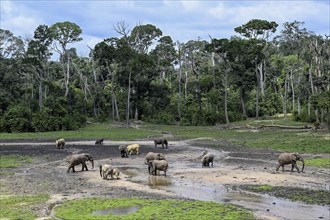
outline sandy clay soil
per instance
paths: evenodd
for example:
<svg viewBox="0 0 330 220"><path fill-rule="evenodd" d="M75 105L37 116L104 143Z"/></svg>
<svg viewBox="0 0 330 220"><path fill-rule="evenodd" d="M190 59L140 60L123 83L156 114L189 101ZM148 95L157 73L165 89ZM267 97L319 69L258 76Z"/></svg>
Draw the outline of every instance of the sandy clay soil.
<svg viewBox="0 0 330 220"><path fill-rule="evenodd" d="M9 169L16 174L1 176L1 180L6 188L18 194L33 194L45 192L51 195L51 200L39 207L37 211L41 219L52 216L52 207L68 199L91 197L106 197L111 198L124 197L128 198L133 197L157 199L169 199L167 198L205 200L238 205L254 212L257 219L330 219L328 206L309 205L299 202L294 202L265 195L233 190L232 186L244 184L265 184L273 186L291 186L312 189L324 189L329 190L329 183L330 169L306 167L304 173L290 172L290 166L286 166L286 172L275 172L276 162L279 152L268 150L256 149L233 145L222 140L201 139L170 141L168 149L163 149L159 146L155 148L152 141L148 139L131 142L124 142L105 140L103 145L94 145L94 140L68 140L64 149L56 149L54 143L48 140L41 140L0 142L0 154L22 154L34 157L33 162L23 167ZM149 151L156 152L161 152L165 155L169 165L167 176L150 176L144 163L144 157ZM92 154L96 163L93 170L89 161L87 165L90 171L81 172L81 165L77 166L75 173L67 172L67 165L64 159L71 154L85 152ZM99 164L111 164L122 172L119 180L103 180L99 175ZM121 158L118 145L136 143L141 145L141 154L133 155L128 158ZM199 157L204 149L216 155L213 167L203 169ZM208 147L215 144L220 147L216 149ZM304 155L305 158L314 157L318 155Z"/></svg>

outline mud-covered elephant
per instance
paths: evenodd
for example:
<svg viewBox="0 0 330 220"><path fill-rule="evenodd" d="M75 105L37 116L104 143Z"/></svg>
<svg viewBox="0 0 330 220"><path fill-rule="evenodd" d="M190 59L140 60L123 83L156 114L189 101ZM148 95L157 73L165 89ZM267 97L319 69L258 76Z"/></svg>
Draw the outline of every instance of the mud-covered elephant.
<svg viewBox="0 0 330 220"><path fill-rule="evenodd" d="M163 171L165 176L166 176L167 171L168 167L168 162L165 160L152 160L151 162L150 160L148 167L149 165L148 170L150 170L150 174L155 175L157 175L157 170L162 171Z"/></svg>
<svg viewBox="0 0 330 220"><path fill-rule="evenodd" d="M140 154L139 153L140 145L138 144L132 144L127 146L127 150L130 156L133 152L136 152L136 155Z"/></svg>
<svg viewBox="0 0 330 220"><path fill-rule="evenodd" d="M65 144L65 140L62 138L57 140L56 141L56 145L57 149L64 149Z"/></svg>
<svg viewBox="0 0 330 220"><path fill-rule="evenodd" d="M161 144L162 146L163 149L165 144L166 150L168 147L168 141L167 140L163 138L158 138L160 139L154 139L154 143L155 147L156 148L158 144Z"/></svg>
<svg viewBox="0 0 330 220"><path fill-rule="evenodd" d="M121 154L121 157L125 157L128 158L128 154L127 145L120 145L118 148Z"/></svg>
<svg viewBox="0 0 330 220"><path fill-rule="evenodd" d="M90 161L92 165L92 170L94 167L94 162L93 158L90 154L86 153L83 153L79 154L75 154L70 156L67 161L69 164L67 172L69 172L71 168L73 173L75 171L74 167L77 165L82 164L82 171L84 171L84 168L87 172L88 170L86 163L88 161Z"/></svg>
<svg viewBox="0 0 330 220"><path fill-rule="evenodd" d="M100 171L100 175L103 179L107 179L108 177L109 176L110 176L112 180L113 176L113 170L114 168L109 164L101 164L99 167Z"/></svg>
<svg viewBox="0 0 330 220"><path fill-rule="evenodd" d="M302 156L297 153L281 153L278 158L278 164L276 167L276 171L278 171L281 165L282 167L282 172L284 172L284 165L292 164L291 172L293 172L293 170L295 167L299 174L300 171L299 168L297 165L297 161L301 161L302 163L302 168L301 172L303 172L304 168L304 160Z"/></svg>
<svg viewBox="0 0 330 220"><path fill-rule="evenodd" d="M202 154L202 160L201 158L202 166L202 167L206 167L205 166L209 167L211 163L212 167L213 167L213 164L214 156L211 152L210 154L206 149Z"/></svg>

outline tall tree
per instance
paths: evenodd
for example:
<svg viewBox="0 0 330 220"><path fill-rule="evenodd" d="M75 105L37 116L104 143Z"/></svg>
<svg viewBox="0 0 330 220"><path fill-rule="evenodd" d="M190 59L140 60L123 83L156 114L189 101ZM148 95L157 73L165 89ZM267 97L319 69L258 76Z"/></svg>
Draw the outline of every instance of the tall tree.
<svg viewBox="0 0 330 220"><path fill-rule="evenodd" d="M60 22L56 23L50 27L52 33L53 39L60 45L54 44L54 45L53 49L58 53L59 53L61 61L63 64L64 81L65 89L65 97L67 97L69 92L70 76L70 55L68 52L68 44L78 42L82 40L83 39L79 36L82 32L81 28L76 24L68 21L64 21L66 22Z"/></svg>

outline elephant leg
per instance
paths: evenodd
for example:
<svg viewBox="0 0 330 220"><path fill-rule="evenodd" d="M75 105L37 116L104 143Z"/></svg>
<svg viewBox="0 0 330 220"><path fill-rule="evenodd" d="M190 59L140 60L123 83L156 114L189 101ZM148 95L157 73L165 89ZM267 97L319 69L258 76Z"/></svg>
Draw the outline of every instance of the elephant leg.
<svg viewBox="0 0 330 220"><path fill-rule="evenodd" d="M72 166L72 171L75 172L74 166Z"/></svg>
<svg viewBox="0 0 330 220"><path fill-rule="evenodd" d="M278 171L281 165L282 164L278 164L276 167L276 171Z"/></svg>
<svg viewBox="0 0 330 220"><path fill-rule="evenodd" d="M291 172L293 172L293 169L296 168L297 172L300 173L299 167L297 165L295 161L293 164L292 162L292 168Z"/></svg>

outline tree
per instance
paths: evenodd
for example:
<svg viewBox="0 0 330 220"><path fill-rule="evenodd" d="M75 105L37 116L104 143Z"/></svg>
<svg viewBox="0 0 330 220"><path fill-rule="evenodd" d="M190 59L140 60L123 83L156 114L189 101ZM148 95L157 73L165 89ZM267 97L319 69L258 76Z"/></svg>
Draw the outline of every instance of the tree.
<svg viewBox="0 0 330 220"><path fill-rule="evenodd" d="M254 60L255 66L255 70L257 82L256 93L256 117L259 118L259 88L262 96L264 96L266 76L265 67L265 60L264 55L267 50L269 45L267 42L270 36L275 32L278 25L275 21L270 22L265 20L253 19L241 26L235 28L234 30L238 33L245 37L254 41L256 46L255 50L256 54Z"/></svg>
<svg viewBox="0 0 330 220"><path fill-rule="evenodd" d="M49 66L49 60L52 54L48 48L52 41L51 34L50 36L50 31L47 25L41 25L37 27L34 33L34 40L30 41L28 46L26 62L32 66L34 70L35 75L39 85L38 87L39 101L39 109L41 112L43 105L43 85L46 75L47 69Z"/></svg>
<svg viewBox="0 0 330 220"><path fill-rule="evenodd" d="M59 44L61 48L59 48L55 43L53 49L58 53L59 53L61 61L63 64L64 81L65 89L65 97L67 97L69 92L70 76L70 55L68 52L68 47L67 49L68 44L78 42L82 40L83 39L79 36L82 32L81 28L76 24L68 21L64 21L66 22L60 22L56 23L50 27L52 34L53 39Z"/></svg>

